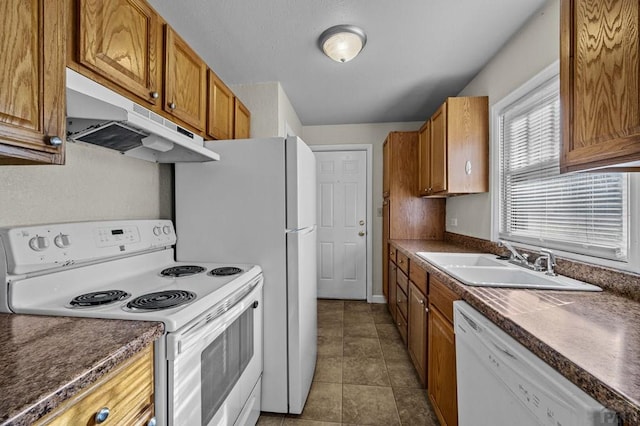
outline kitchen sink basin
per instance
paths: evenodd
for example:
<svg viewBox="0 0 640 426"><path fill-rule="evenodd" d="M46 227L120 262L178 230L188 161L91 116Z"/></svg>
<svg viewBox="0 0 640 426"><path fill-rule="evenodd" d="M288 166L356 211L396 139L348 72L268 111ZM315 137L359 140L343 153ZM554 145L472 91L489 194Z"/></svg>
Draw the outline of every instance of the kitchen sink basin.
<svg viewBox="0 0 640 426"><path fill-rule="evenodd" d="M476 253L466 253L422 252L418 252L417 255L436 266L458 266L462 267L473 266L481 266L504 267L508 266L507 262L496 259L496 256L492 254Z"/></svg>
<svg viewBox="0 0 640 426"><path fill-rule="evenodd" d="M543 272L530 270L511 264L505 260L498 260L495 255L482 253L439 253L419 252L417 255L446 272L464 284L474 286L520 288L558 290L591 291L602 291L600 287L562 276L548 276Z"/></svg>

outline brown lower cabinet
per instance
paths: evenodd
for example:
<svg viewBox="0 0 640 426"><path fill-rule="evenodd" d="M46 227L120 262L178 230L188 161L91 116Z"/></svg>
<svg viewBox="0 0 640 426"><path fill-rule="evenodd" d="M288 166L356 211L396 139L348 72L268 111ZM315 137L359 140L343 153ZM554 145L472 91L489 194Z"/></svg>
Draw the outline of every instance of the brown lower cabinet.
<svg viewBox="0 0 640 426"><path fill-rule="evenodd" d="M456 356L455 341L453 323L453 301L457 299L456 295L431 275L429 285L428 346L428 393L435 412L442 426L452 426L458 424L457 411Z"/></svg>
<svg viewBox="0 0 640 426"><path fill-rule="evenodd" d="M409 282L408 305L408 332L407 337L408 351L423 386L426 386L427 370L428 313L429 311L427 298L412 281Z"/></svg>
<svg viewBox="0 0 640 426"><path fill-rule="evenodd" d="M388 265L388 296L389 309L421 382L427 389L430 400L441 425L446 426L454 426L458 425L457 409L456 356L453 320L453 302L458 299L457 295L434 276L426 271L420 263L402 253L391 242L387 252L390 258Z"/></svg>
<svg viewBox="0 0 640 426"><path fill-rule="evenodd" d="M36 425L96 425L96 414L104 407L108 407L110 413L105 424L136 425L146 425L154 416L154 381L153 358L153 345L148 347L91 387L66 401L45 417L37 421Z"/></svg>
<svg viewBox="0 0 640 426"><path fill-rule="evenodd" d="M397 290L396 280L397 272L397 266L391 259L388 263L389 287L388 304L388 308L392 318L395 322L397 314L396 312Z"/></svg>

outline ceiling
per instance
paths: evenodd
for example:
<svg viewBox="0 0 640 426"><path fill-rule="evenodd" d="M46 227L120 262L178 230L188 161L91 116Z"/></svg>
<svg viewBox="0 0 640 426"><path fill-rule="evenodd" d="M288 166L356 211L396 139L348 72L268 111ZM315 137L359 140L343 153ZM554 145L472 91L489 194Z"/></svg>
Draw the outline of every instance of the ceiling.
<svg viewBox="0 0 640 426"><path fill-rule="evenodd" d="M446 96L456 96L511 36L544 4L545 0L217 0L150 0L151 4L228 85L280 81L303 125L314 125L422 121L434 111ZM367 44L359 56L345 64L334 62L322 54L318 47L318 37L325 29L338 24L352 24L362 27L368 36Z"/></svg>

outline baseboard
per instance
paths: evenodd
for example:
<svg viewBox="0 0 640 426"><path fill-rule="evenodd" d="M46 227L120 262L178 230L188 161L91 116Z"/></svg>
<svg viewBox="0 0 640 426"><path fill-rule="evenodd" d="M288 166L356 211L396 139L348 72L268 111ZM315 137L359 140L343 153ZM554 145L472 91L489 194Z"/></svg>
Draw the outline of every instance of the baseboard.
<svg viewBox="0 0 640 426"><path fill-rule="evenodd" d="M367 302L371 303L386 304L387 302L384 296L382 295L373 295L369 301Z"/></svg>

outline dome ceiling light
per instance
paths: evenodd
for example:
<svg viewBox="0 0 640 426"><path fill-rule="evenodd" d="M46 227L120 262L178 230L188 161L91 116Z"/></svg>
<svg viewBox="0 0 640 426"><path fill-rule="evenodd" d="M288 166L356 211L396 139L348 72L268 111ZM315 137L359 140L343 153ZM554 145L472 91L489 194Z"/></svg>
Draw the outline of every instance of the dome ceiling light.
<svg viewBox="0 0 640 426"><path fill-rule="evenodd" d="M320 47L327 56L335 61L343 63L351 60L356 57L365 46L367 38L365 33L361 28L351 25L337 25L326 30L320 35L319 42Z"/></svg>

